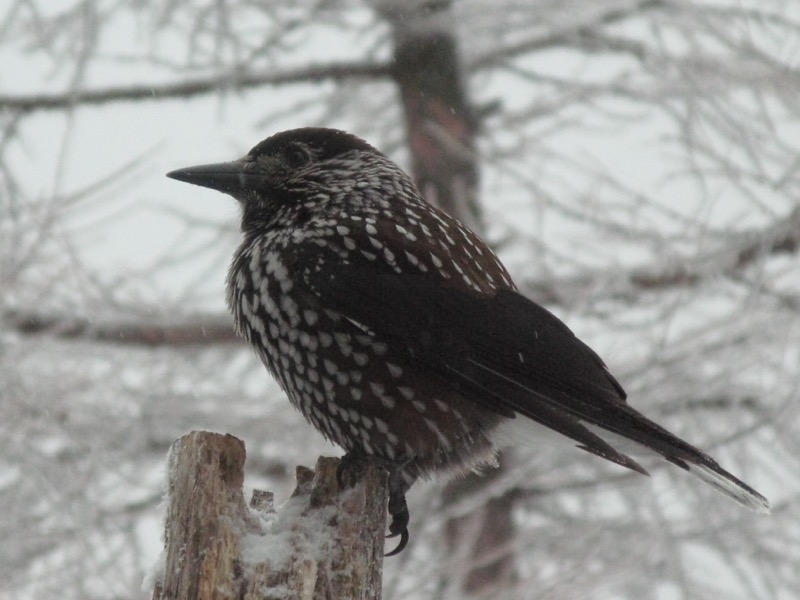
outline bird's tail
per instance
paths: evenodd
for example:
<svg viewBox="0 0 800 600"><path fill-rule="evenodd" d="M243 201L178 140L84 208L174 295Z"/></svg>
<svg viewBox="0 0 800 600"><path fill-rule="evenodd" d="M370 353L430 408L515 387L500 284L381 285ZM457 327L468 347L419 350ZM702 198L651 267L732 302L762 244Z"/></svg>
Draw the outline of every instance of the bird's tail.
<svg viewBox="0 0 800 600"><path fill-rule="evenodd" d="M770 505L767 499L751 487L714 463L715 467L704 464L687 463L686 468L690 473L712 486L720 492L744 506L760 514L770 514Z"/></svg>
<svg viewBox="0 0 800 600"><path fill-rule="evenodd" d="M767 498L726 470L707 454L659 426L625 404L626 412L636 415L637 426L621 435L602 426L586 426L621 453L637 457L656 454L710 485L723 494L749 509L761 514L770 514L770 505Z"/></svg>
<svg viewBox="0 0 800 600"><path fill-rule="evenodd" d="M624 435L585 421L580 425L613 450L616 457L609 458L608 453L585 444L577 444L580 448L643 474L650 475L636 460L656 456L666 460L710 485L719 492L751 510L761 514L769 514L770 508L768 500L758 492L723 468L711 457L660 427L627 406L625 410L635 413L638 427ZM519 445L527 446L550 445L569 439L531 420L519 418L504 420L494 433L493 441L500 447ZM639 440L631 439L635 435Z"/></svg>

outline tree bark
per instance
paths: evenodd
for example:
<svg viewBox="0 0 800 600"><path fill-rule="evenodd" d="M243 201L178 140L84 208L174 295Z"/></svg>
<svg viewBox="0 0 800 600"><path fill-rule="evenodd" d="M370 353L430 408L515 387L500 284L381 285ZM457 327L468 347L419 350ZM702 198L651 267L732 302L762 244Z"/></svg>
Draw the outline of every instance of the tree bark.
<svg viewBox="0 0 800 600"><path fill-rule="evenodd" d="M436 2L409 2L405 0L390 0L381 3L381 11L392 26L395 46L393 75L398 85L404 111L408 145L411 152L412 171L416 184L427 201L455 217L477 232L482 228L482 217L476 193L478 178L474 147L475 121L465 90L456 37L452 27L451 1L447 0Z"/></svg>
<svg viewBox="0 0 800 600"><path fill-rule="evenodd" d="M379 465L365 463L352 488L340 490L336 475L339 459L320 457L314 470L297 467L297 488L285 504L274 510L270 492L254 491L249 508L245 504L243 492L245 450L243 442L232 436L205 432L192 432L176 441L170 451L164 562L164 570L153 591L153 600L341 599L380 600L387 496L387 474Z"/></svg>

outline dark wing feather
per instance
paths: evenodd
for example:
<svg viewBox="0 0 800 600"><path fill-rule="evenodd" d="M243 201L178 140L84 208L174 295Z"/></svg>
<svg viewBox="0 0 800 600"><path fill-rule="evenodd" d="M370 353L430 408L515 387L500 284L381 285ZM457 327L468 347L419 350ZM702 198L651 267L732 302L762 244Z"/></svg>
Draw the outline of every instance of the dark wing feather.
<svg viewBox="0 0 800 600"><path fill-rule="evenodd" d="M572 394L587 395L603 394L615 405L623 402L619 385L606 371L601 360L550 313L532 303L542 313L536 317L542 320L537 339L524 344L526 333L509 326L514 316L502 311L493 315L493 299L449 287L421 275L403 275L381 272L370 265L364 267L352 266L338 270L335 279L319 273L309 275L311 285L324 305L339 311L362 326L377 333L395 347L408 347L409 356L420 368L447 381L470 399L507 418L524 415L578 442L580 448L644 474L645 470L634 460L617 451L600 437L582 425L578 416L560 405L568 402ZM520 384L522 373L528 373L530 381ZM553 396L562 396L562 402L553 402ZM510 290L504 294L522 297Z"/></svg>

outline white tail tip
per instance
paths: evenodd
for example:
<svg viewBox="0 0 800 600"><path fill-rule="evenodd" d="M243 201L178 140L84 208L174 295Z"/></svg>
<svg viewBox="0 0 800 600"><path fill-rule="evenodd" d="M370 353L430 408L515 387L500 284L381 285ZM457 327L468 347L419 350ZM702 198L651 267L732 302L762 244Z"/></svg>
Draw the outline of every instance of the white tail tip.
<svg viewBox="0 0 800 600"><path fill-rule="evenodd" d="M770 514L771 511L769 501L763 496L742 482L727 477L704 465L687 463L690 472L725 495L746 507L760 514Z"/></svg>

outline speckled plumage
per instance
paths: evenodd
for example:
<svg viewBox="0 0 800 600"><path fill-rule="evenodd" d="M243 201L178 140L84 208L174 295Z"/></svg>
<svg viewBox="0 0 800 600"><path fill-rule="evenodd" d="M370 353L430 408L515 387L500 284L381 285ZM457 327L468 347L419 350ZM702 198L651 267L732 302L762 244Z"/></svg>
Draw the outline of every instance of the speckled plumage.
<svg viewBox="0 0 800 600"><path fill-rule="evenodd" d="M241 203L243 240L229 270L227 299L238 332L250 343L296 407L322 434L345 449L348 457L377 457L392 466L391 534L403 536L398 551L407 541L404 493L418 476L468 470L490 459L507 424L526 417L572 438L581 448L629 468L646 473L638 463L609 444L597 430L633 440L694 473L749 507L766 510L767 501L700 451L643 417L625 402L625 393L599 357L552 314L517 293L508 273L488 246L462 224L426 203L405 173L385 156L355 136L335 130L308 128L279 133L258 144L241 160L174 171L168 176L228 193Z"/></svg>
<svg viewBox="0 0 800 600"><path fill-rule="evenodd" d="M297 409L325 436L349 452L377 456L403 464L403 475L409 484L419 475L445 468L462 469L492 454L487 432L499 418L490 411L482 410L433 379L418 376L405 347L397 347L374 329L324 304L318 292L326 284L324 277L356 263L382 273L424 275L479 294L492 292L498 284L510 288L513 284L502 265L480 239L456 221L433 209L420 198L407 176L383 155L354 141L355 149L325 163L321 170L312 163L295 180L288 178L282 188L296 199L245 212L243 228L245 238L235 255L228 277L228 301L238 332L250 342ZM287 141L279 135L256 147L250 155L281 149ZM312 147L319 130L305 130ZM292 143L307 143L302 136L292 131Z"/></svg>

